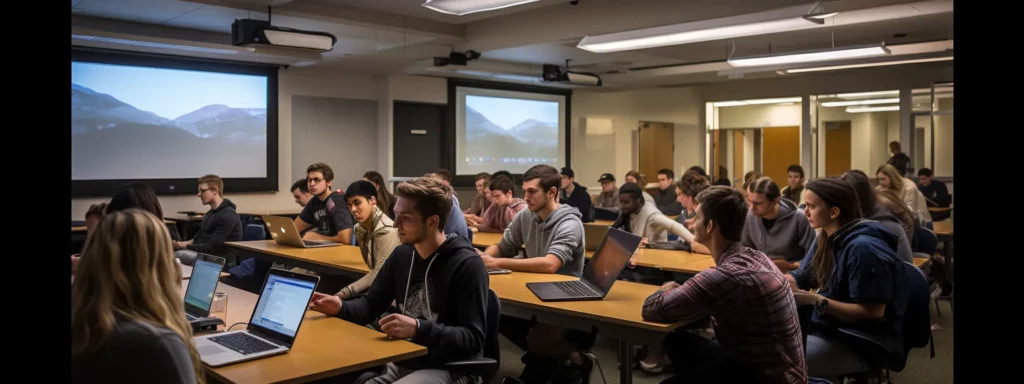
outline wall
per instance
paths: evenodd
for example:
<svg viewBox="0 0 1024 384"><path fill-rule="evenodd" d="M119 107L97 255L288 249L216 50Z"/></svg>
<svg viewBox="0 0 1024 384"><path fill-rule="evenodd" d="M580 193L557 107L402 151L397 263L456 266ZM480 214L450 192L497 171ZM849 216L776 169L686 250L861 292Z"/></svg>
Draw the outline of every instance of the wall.
<svg viewBox="0 0 1024 384"><path fill-rule="evenodd" d="M309 165L318 162L323 162L331 166L334 173L333 189L346 189L351 181L360 179L367 170L378 168L376 147L367 144L376 142L378 138L378 102L374 100L365 100L295 95L292 99L293 122L292 137L292 165L291 174L298 180Z"/></svg>
<svg viewBox="0 0 1024 384"><path fill-rule="evenodd" d="M296 95L372 100L378 100L379 84L383 78L367 75L342 75L313 70L313 68L293 68L280 70L279 77L278 112L279 116L279 163L278 192L233 194L228 190L225 196L234 201L240 210L256 208L267 210L297 209L289 190L292 183L304 175L292 175L292 97ZM160 198L163 211L168 215L187 210L202 211L207 210L194 195L166 196ZM82 198L71 200L72 220L82 220L86 211L90 205L108 201L108 198ZM344 140L344 136L338 136L323 138L330 141Z"/></svg>
<svg viewBox="0 0 1024 384"><path fill-rule="evenodd" d="M787 105L776 104L766 105L752 105L729 107L718 107L719 112L719 128L725 129L730 128L747 128L770 127L801 126L801 103L794 103Z"/></svg>
<svg viewBox="0 0 1024 384"><path fill-rule="evenodd" d="M704 165L704 140L700 123L700 113L703 103L698 86L675 88L656 88L632 91L603 93L583 91L574 92L572 100L572 137L573 167L578 182L595 193L601 189L596 181L602 173L612 172L619 181L624 178L626 172L636 167L637 154L634 139L640 121L674 123L674 151L672 168L679 174L691 165ZM613 148L607 148L608 138L605 129L601 135L590 136L581 120L589 124L590 119L599 119L605 128L609 120L614 135ZM610 168L607 162L610 157L614 166ZM604 148L599 151L588 151L592 148Z"/></svg>
<svg viewBox="0 0 1024 384"><path fill-rule="evenodd" d="M851 121L851 167L865 172L870 175L882 164L886 162L889 156L888 143L894 133L898 137L898 112L883 112L849 113L845 112L845 107L818 107L819 130L823 130L824 122ZM819 168L824 173L825 166L823 158L828 149L824 147L823 135L821 135L819 144L822 149L822 162ZM890 115L896 114L895 119Z"/></svg>
<svg viewBox="0 0 1024 384"><path fill-rule="evenodd" d="M395 100L441 104L447 104L447 79L443 78L402 75L389 75L380 85L380 98L378 114L378 122L380 134L377 143L379 171L387 181L393 174L393 105Z"/></svg>
<svg viewBox="0 0 1024 384"><path fill-rule="evenodd" d="M953 150L954 146L953 139L953 115L934 115L934 127L935 137L934 142L935 160L933 172L936 177L949 177L953 176ZM942 98L937 101L939 111L953 111L953 98Z"/></svg>

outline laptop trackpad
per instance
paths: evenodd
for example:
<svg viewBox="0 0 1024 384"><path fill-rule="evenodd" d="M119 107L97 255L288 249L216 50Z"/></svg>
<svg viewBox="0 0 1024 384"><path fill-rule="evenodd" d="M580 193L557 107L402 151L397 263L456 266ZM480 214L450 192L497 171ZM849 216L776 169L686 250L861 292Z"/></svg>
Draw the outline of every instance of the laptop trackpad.
<svg viewBox="0 0 1024 384"><path fill-rule="evenodd" d="M231 352L227 349L216 345L204 345L197 348L198 353L202 356L211 356L222 353Z"/></svg>

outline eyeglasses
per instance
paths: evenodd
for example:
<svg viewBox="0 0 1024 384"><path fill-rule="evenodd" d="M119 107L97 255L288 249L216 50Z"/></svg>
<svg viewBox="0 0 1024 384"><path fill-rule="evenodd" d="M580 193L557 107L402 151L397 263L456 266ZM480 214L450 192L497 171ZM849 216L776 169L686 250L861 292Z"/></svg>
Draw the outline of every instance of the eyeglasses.
<svg viewBox="0 0 1024 384"><path fill-rule="evenodd" d="M200 189L198 190L198 194L201 194L207 191L208 191L212 190L209 188L205 188L207 189Z"/></svg>
<svg viewBox="0 0 1024 384"><path fill-rule="evenodd" d="M314 184L318 184L325 180L322 178L309 178L308 177L307 182Z"/></svg>

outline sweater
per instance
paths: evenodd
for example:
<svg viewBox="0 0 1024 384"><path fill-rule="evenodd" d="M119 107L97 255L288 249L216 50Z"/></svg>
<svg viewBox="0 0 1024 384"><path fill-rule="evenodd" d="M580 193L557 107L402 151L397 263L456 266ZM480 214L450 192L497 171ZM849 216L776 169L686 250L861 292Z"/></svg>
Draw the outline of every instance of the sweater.
<svg viewBox="0 0 1024 384"><path fill-rule="evenodd" d="M569 205L561 205L550 214L547 220L541 221L539 214L527 209L520 211L508 226L497 246L502 257L513 257L517 255L519 249L525 246L526 257L544 257L549 254L553 255L559 259L562 265L555 273L578 277L582 274L585 259L584 248L584 231L579 210Z"/></svg>
<svg viewBox="0 0 1024 384"><path fill-rule="evenodd" d="M378 274L381 267L396 247L400 245L397 231L392 220L388 217L378 208L374 208L372 216L372 223L373 231L367 230L361 223L355 225L356 241L360 249L363 259L370 271L338 293L349 291L341 297L350 298L352 294L362 293L368 289Z"/></svg>
<svg viewBox="0 0 1024 384"><path fill-rule="evenodd" d="M520 210L527 208L527 204L525 200L518 198L514 198L511 204L504 206L500 206L497 204L491 204L485 211L481 217L482 221L477 228L480 232L485 232L502 233Z"/></svg>
<svg viewBox="0 0 1024 384"><path fill-rule="evenodd" d="M652 204L643 204L638 212L628 215L620 214L618 219L612 225L612 227L624 230L638 236L647 238L650 243L667 242L667 232L674 234L687 242L693 241L694 236L684 225L669 218L660 212L657 207Z"/></svg>
<svg viewBox="0 0 1024 384"><path fill-rule="evenodd" d="M146 383L169 384L195 384L195 372L189 350L181 336L168 328L136 321L118 320L109 336L97 350L71 357L71 382L90 383Z"/></svg>
<svg viewBox="0 0 1024 384"><path fill-rule="evenodd" d="M216 209L211 209L203 217L200 228L186 249L201 253L214 255L227 258L235 254L234 248L226 246L225 242L242 240L242 225L234 203L225 198Z"/></svg>
<svg viewBox="0 0 1024 384"><path fill-rule="evenodd" d="M784 198L779 200L779 212L770 229L766 229L763 219L754 215L753 211L748 211L741 238L742 245L758 250L773 259L783 259L790 262L800 261L808 252L815 238L815 232L811 227L805 214L797 208L794 202Z"/></svg>

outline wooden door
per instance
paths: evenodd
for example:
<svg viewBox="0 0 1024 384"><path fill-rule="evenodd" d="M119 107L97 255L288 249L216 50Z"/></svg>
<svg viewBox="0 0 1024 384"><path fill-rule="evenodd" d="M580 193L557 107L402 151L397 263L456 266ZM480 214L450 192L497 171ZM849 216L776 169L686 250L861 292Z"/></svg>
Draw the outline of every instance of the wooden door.
<svg viewBox="0 0 1024 384"><path fill-rule="evenodd" d="M736 130L733 134L733 168L727 172L729 172L728 178L731 180L734 186L742 186L743 181L742 178L744 173L745 149L745 131L741 130Z"/></svg>
<svg viewBox="0 0 1024 384"><path fill-rule="evenodd" d="M787 184L787 170L790 165L800 163L800 126L791 127L774 127L762 129L762 174L771 178L782 187Z"/></svg>
<svg viewBox="0 0 1024 384"><path fill-rule="evenodd" d="M640 122L639 130L640 138L639 158L640 172L645 175L648 183L656 182L657 178L658 170L665 168L672 169L673 165L674 137L674 128L672 123Z"/></svg>
<svg viewBox="0 0 1024 384"><path fill-rule="evenodd" d="M833 176L839 176L851 169L851 121L845 121L841 122L825 122L825 173L826 177Z"/></svg>

